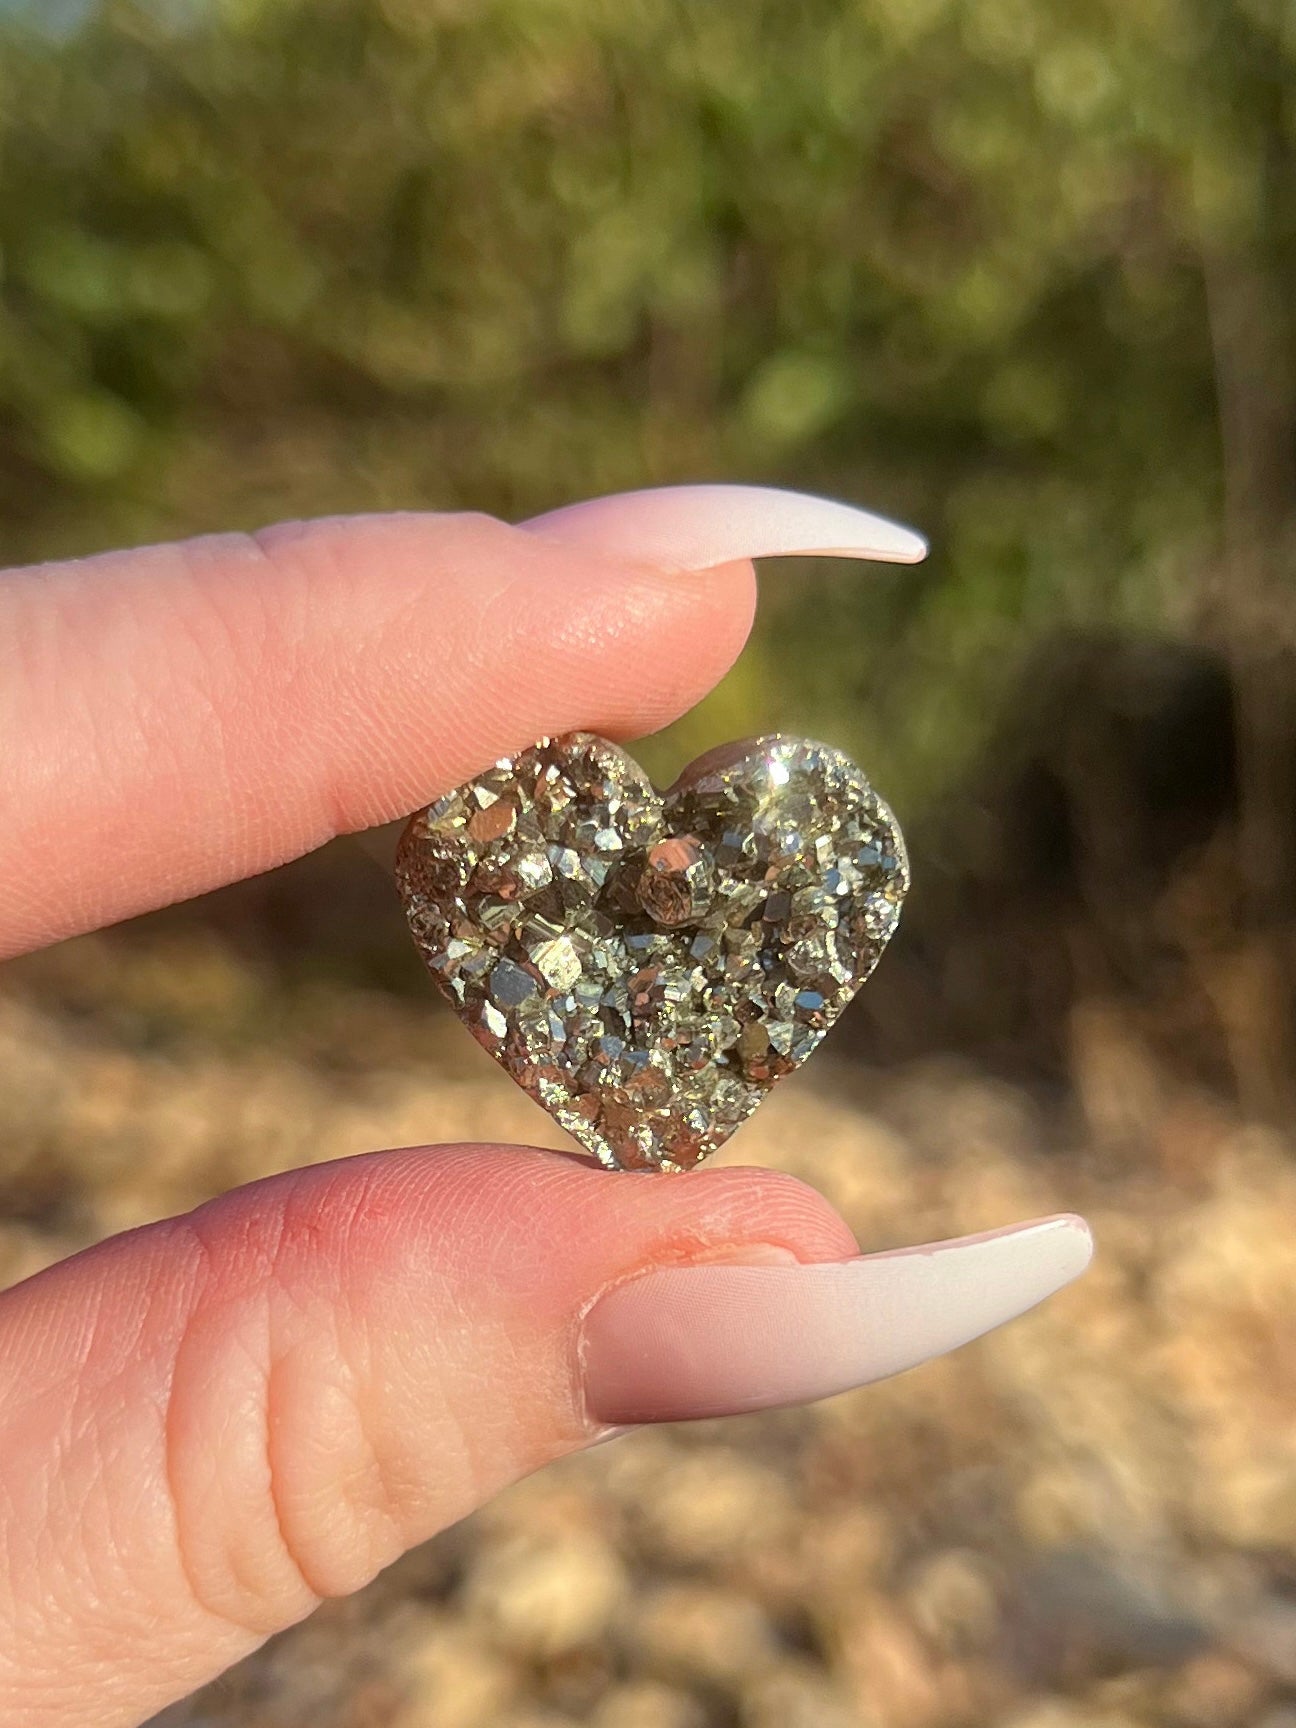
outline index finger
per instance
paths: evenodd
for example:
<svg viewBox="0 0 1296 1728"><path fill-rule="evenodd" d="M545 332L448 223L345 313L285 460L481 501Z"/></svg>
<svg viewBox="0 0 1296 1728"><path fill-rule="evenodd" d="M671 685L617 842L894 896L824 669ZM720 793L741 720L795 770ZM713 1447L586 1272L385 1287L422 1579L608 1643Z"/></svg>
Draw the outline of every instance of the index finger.
<svg viewBox="0 0 1296 1728"><path fill-rule="evenodd" d="M840 505L769 492L766 528L751 505L734 520L735 495L762 497L749 488L710 488L680 517L681 489L637 496L657 503L650 562L637 559L601 500L592 523L560 513L524 531L483 516L406 514L320 520L10 572L0 584L0 958L271 868L336 836L390 820L437 797L513 747L578 726L626 737L657 729L696 702L732 663L750 627L755 593L747 555L815 548L816 509L822 546L869 555L879 542L879 519ZM712 525L668 562L671 517Z"/></svg>

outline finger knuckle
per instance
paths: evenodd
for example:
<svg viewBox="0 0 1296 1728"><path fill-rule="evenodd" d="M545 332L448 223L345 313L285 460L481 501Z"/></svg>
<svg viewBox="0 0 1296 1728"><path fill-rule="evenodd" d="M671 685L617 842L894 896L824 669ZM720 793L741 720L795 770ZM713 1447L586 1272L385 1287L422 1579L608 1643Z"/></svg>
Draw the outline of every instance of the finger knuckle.
<svg viewBox="0 0 1296 1728"><path fill-rule="evenodd" d="M259 1637L300 1618L324 1598L351 1593L403 1548L410 1473L387 1423L372 1420L367 1339L341 1294L353 1222L334 1209L326 1221L278 1205L261 1210L233 1235L224 1227L211 1236L196 1222L205 1272L178 1348L166 1418L166 1463L178 1544L190 1590L205 1609Z"/></svg>

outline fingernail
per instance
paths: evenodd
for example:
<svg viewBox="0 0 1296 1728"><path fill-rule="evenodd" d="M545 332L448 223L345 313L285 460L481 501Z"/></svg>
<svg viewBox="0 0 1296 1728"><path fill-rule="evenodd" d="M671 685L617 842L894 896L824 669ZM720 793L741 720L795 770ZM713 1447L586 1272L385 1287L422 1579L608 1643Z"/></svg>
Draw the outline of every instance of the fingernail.
<svg viewBox="0 0 1296 1728"><path fill-rule="evenodd" d="M898 1373L945 1353L1024 1313L1078 1276L1090 1262L1093 1240L1083 1219L1065 1214L960 1239L822 1264L786 1266L710 1263L660 1268L605 1293L586 1315L582 1346L587 1407L592 1419L611 1425L711 1417L809 1402Z"/></svg>
<svg viewBox="0 0 1296 1728"><path fill-rule="evenodd" d="M783 489L744 485L706 484L667 487L610 495L560 508L522 524L531 531L609 555L699 570L738 559L801 554L905 563L919 562L927 555L927 542L913 530L852 505Z"/></svg>

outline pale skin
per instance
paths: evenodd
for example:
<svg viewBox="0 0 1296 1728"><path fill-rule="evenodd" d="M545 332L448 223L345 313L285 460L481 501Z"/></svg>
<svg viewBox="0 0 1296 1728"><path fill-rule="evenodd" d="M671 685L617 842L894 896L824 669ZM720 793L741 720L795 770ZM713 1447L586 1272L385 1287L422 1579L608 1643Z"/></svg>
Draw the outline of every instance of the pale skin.
<svg viewBox="0 0 1296 1728"><path fill-rule="evenodd" d="M609 1432L588 1405L576 1343L582 1317L599 1292L650 1269L716 1261L787 1267L848 1260L859 1252L849 1228L816 1192L772 1170L728 1168L670 1177L619 1177L557 1152L475 1145L376 1153L275 1177L80 1254L0 1296L0 1719L10 1728L134 1724L208 1680L327 1597L346 1593L520 1476ZM753 568L741 558L696 572L526 532L480 516L406 515L297 524L0 575L0 955L15 955L275 866L329 840L406 814L536 736L579 726L622 739L655 730L699 700L740 651L753 614Z"/></svg>

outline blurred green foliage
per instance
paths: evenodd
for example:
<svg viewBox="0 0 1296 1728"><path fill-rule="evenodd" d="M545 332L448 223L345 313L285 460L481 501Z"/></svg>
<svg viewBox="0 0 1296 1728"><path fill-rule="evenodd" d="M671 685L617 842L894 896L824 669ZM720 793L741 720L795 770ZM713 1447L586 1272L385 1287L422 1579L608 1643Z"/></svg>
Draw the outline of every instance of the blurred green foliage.
<svg viewBox="0 0 1296 1728"><path fill-rule="evenodd" d="M608 489L714 476L815 486L916 521L937 548L926 571L869 575L815 567L771 591L755 650L672 747L786 723L853 745L901 804L933 790L983 735L1020 653L1063 619L1206 629L1219 602L1230 454L1220 403L1259 395L1281 425L1296 275L1296 13L1273 0L480 0L106 0L77 14L0 8L0 552L27 558L304 513L395 507L477 507L517 516ZM1241 342L1223 342L1220 318L1243 304Z"/></svg>

